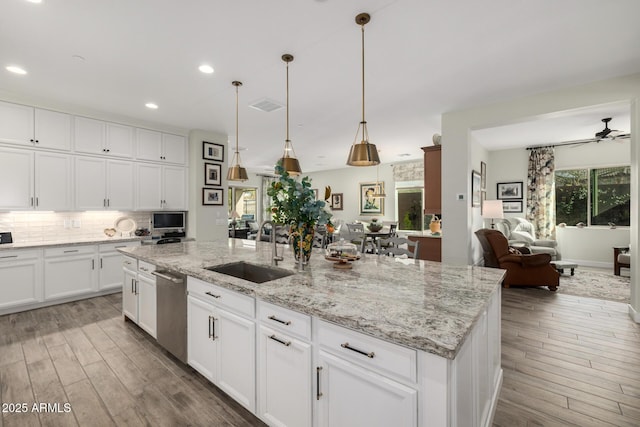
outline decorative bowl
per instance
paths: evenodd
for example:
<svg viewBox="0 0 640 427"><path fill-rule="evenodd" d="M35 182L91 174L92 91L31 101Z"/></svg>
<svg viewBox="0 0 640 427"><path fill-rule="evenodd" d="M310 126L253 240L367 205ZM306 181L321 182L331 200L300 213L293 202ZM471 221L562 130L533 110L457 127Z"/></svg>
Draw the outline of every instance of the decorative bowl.
<svg viewBox="0 0 640 427"><path fill-rule="evenodd" d="M349 269L353 267L350 262L360 258L360 254L358 253L357 246L349 242L345 242L342 238L340 241L328 245L325 251L325 259L334 262L333 267L339 269Z"/></svg>

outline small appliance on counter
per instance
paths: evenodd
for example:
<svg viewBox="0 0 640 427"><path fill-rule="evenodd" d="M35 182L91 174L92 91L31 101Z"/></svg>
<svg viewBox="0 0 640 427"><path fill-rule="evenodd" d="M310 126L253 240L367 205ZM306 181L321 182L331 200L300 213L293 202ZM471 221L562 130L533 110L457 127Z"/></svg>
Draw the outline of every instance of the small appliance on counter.
<svg viewBox="0 0 640 427"><path fill-rule="evenodd" d="M10 232L0 232L0 244L8 244L13 243L12 237L12 233Z"/></svg>

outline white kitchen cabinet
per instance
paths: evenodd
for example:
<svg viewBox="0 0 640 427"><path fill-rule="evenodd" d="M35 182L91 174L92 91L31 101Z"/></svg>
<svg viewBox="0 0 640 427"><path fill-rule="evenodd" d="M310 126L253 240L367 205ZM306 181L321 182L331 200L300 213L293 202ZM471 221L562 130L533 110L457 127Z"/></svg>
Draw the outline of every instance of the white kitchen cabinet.
<svg viewBox="0 0 640 427"><path fill-rule="evenodd" d="M99 290L104 291L109 290L122 289L123 283L122 268L123 270L123 255L117 250L120 248L135 246L139 246L140 242L134 242L110 243L99 245Z"/></svg>
<svg viewBox="0 0 640 427"><path fill-rule="evenodd" d="M217 361L218 345L219 341L212 331L214 330L216 318L214 314L215 308L212 304L207 303L188 295L187 300L187 312L188 324L187 328L188 340L188 364L194 368L213 383L217 383L217 371L216 367Z"/></svg>
<svg viewBox="0 0 640 427"><path fill-rule="evenodd" d="M136 130L137 148L136 157L140 160L146 160L158 162L165 162L185 165L187 149L185 136L162 133L161 132L138 128Z"/></svg>
<svg viewBox="0 0 640 427"><path fill-rule="evenodd" d="M154 276L139 273L138 274L138 325L153 337L157 338L157 323L156 284L156 280Z"/></svg>
<svg viewBox="0 0 640 427"><path fill-rule="evenodd" d="M137 262L131 258L125 257L123 264L123 277L122 284L123 288L122 293L122 309L124 315L136 323L138 320L138 303L137 280ZM133 267L135 269L129 269L129 267ZM128 261L131 265L127 265Z"/></svg>
<svg viewBox="0 0 640 427"><path fill-rule="evenodd" d="M5 210L29 210L33 209L34 202L33 197L34 169L33 152L26 150L20 150L4 149L0 148L0 158L3 164L0 168L0 209Z"/></svg>
<svg viewBox="0 0 640 427"><path fill-rule="evenodd" d="M33 107L4 102L0 102L0 142L23 145L34 145L31 141L34 137L33 133L34 127L34 111Z"/></svg>
<svg viewBox="0 0 640 427"><path fill-rule="evenodd" d="M318 359L316 389L317 416L318 426L338 426L359 425L371 427L380 426L417 426L417 390L413 389L370 370L365 369L346 360L324 351L320 349Z"/></svg>
<svg viewBox="0 0 640 427"><path fill-rule="evenodd" d="M76 181L75 190L75 205L77 210L94 210L98 209L133 210L135 202L134 194L134 167L132 162L86 157L75 157L75 168Z"/></svg>
<svg viewBox="0 0 640 427"><path fill-rule="evenodd" d="M136 167L137 197L136 210L157 210L161 209L174 210L187 210L187 199L186 176L185 168L181 167L167 166L139 163Z"/></svg>
<svg viewBox="0 0 640 427"><path fill-rule="evenodd" d="M110 156L131 158L133 156L134 138L133 139L134 132L133 128L129 126L82 117L76 116L74 122L74 131L75 151L80 153L97 154Z"/></svg>
<svg viewBox="0 0 640 427"><path fill-rule="evenodd" d="M64 150L69 151L71 147L72 129L72 116L68 114L36 108L29 106L4 102L0 102L0 142L42 148Z"/></svg>
<svg viewBox="0 0 640 427"><path fill-rule="evenodd" d="M256 350L255 320L244 317L249 311L253 315L254 299L189 277L188 284L188 362L192 366L235 400L251 411L255 411L256 370L255 372Z"/></svg>
<svg viewBox="0 0 640 427"><path fill-rule="evenodd" d="M41 258L43 253L39 250L7 250L0 252L0 309L8 308L25 304L36 303L42 301L43 297L42 265Z"/></svg>
<svg viewBox="0 0 640 427"><path fill-rule="evenodd" d="M258 416L270 425L297 427L310 426L312 421L312 383L311 344L307 343L274 329L260 325L258 335Z"/></svg>
<svg viewBox="0 0 640 427"><path fill-rule="evenodd" d="M44 298L47 300L73 296L81 294L93 292L98 290L98 273L96 262L95 245L89 246L74 246L46 249L44 252L44 287L45 291Z"/></svg>
<svg viewBox="0 0 640 427"><path fill-rule="evenodd" d="M5 163L0 170L0 210L68 210L72 209L72 165L70 155L48 152L36 152L29 150L0 149L0 157Z"/></svg>

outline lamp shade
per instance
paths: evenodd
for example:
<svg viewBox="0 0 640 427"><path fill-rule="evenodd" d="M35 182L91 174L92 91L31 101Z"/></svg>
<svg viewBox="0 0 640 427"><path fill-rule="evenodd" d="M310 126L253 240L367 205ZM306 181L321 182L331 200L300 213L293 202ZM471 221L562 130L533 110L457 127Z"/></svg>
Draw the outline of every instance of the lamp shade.
<svg viewBox="0 0 640 427"><path fill-rule="evenodd" d="M378 165L380 162L378 151L375 145L367 142L352 144L346 165L353 166L371 166Z"/></svg>
<svg viewBox="0 0 640 427"><path fill-rule="evenodd" d="M247 172L245 168L240 166L237 162L236 164L228 169L227 178L227 180L232 181L244 181L248 180L248 177Z"/></svg>
<svg viewBox="0 0 640 427"><path fill-rule="evenodd" d="M503 204L501 200L484 200L482 208L483 211L482 216L484 218L493 219L497 218L501 219L504 218Z"/></svg>

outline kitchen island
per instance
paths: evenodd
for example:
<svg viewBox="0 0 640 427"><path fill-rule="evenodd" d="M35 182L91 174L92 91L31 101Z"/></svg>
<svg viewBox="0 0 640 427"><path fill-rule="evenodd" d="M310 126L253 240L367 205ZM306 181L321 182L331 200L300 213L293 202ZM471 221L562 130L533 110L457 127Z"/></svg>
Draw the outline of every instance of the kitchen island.
<svg viewBox="0 0 640 427"><path fill-rule="evenodd" d="M255 303L257 307L241 311L241 320L255 322L257 340L260 345L260 330L270 327L265 318L281 322L275 315L261 317L261 312L270 309L291 310L291 316L309 320L309 332L292 333L293 338L308 346L310 362L302 365L315 368L301 375L310 381L302 381L305 396L309 396L309 422L314 425L330 425L345 420L383 425L387 413L392 413L394 425L455 426L489 425L499 392L502 375L500 363L500 285L504 271L472 266L450 266L439 263L367 255L355 262L351 270L334 269L331 262L326 261L321 250L316 250L304 271L299 271L290 248L285 248L284 261L272 267L272 246L268 243L230 239L223 242L194 242L120 249L125 255L155 265L158 270L168 270L184 274L189 278L189 295L208 285ZM294 274L260 284L205 269L240 261L281 271L286 270ZM271 358L268 364L261 359L269 347L253 346L257 366L255 400L239 401L268 423L279 424L264 407L261 390L270 377L264 370L277 365ZM294 341L281 339L277 323L266 337L289 348ZM209 338L222 334L222 324L214 324L218 317L213 313L214 325L208 325ZM340 405L346 399L355 416ZM366 345L381 346L374 351L362 351ZM217 292L201 292L219 299ZM354 393L366 393L372 391L371 395L356 397ZM380 393L380 385L392 387ZM350 393L340 392L354 385Z"/></svg>

